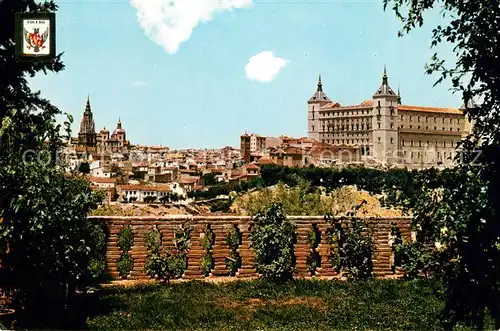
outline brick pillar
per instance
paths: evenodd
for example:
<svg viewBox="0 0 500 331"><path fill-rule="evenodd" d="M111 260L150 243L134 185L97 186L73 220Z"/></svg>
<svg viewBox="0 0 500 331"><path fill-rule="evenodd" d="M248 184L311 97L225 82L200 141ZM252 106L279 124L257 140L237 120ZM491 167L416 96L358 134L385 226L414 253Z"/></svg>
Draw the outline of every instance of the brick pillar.
<svg viewBox="0 0 500 331"><path fill-rule="evenodd" d="M300 278L311 276L307 266L307 258L311 252L311 248L308 242L308 235L312 228L310 224L298 224L296 230L296 243L294 247L294 252L296 261L295 268L295 275Z"/></svg>
<svg viewBox="0 0 500 331"><path fill-rule="evenodd" d="M240 270L236 274L237 278L254 277L258 275L253 266L254 262L254 251L250 248L251 243L250 236L250 223L244 223L239 225L239 230L241 234L242 241L240 247L238 248L238 252L241 258L242 264Z"/></svg>
<svg viewBox="0 0 500 331"><path fill-rule="evenodd" d="M210 277L219 276L228 276L230 273L226 266L226 258L230 256L230 250L229 246L226 241L227 240L227 236L230 230L230 226L226 224L212 224L212 230L215 236L215 242L212 249L212 256L214 260L214 269L210 272Z"/></svg>
<svg viewBox="0 0 500 331"><path fill-rule="evenodd" d="M332 227L328 224L318 224L318 230L321 231L321 239L319 244L316 250L320 257L320 267L316 269L316 276L333 276L337 274L332 265L331 258L332 253L331 248L331 244L328 240L327 235L327 231Z"/></svg>
<svg viewBox="0 0 500 331"><path fill-rule="evenodd" d="M373 271L376 277L383 277L387 275L391 275L392 271L390 262L390 258L392 253L392 249L389 244L389 236L391 229L390 223L386 221L383 221L376 224L377 225L370 224L370 228L372 229L373 247L373 253L372 257L373 265Z"/></svg>
<svg viewBox="0 0 500 331"><path fill-rule="evenodd" d="M145 279L148 277L145 271L145 264L147 257L146 236L149 231L152 231L152 226L145 223L143 221L139 222L133 223L131 225L133 236L133 245L129 253L133 260L133 268L130 275L130 279Z"/></svg>
<svg viewBox="0 0 500 331"><path fill-rule="evenodd" d="M167 250L172 250L175 248L173 243L174 235L174 229L177 230L179 229L179 225L169 224L162 224L158 226L158 230L161 232L162 236L162 243Z"/></svg>
<svg viewBox="0 0 500 331"><path fill-rule="evenodd" d="M190 240L191 246L189 249L187 260L188 264L187 269L184 273L182 277L184 279L197 279L204 278L203 272L201 268L201 260L204 254L204 250L201 244L202 234L203 236L204 229L203 225L197 224L192 231Z"/></svg>
<svg viewBox="0 0 500 331"><path fill-rule="evenodd" d="M116 266L116 262L120 257L122 252L121 251L117 244L118 238L118 234L123 227L124 221L103 221L104 222L108 222L109 235L107 240L106 251L107 272L109 276L113 279L120 279Z"/></svg>

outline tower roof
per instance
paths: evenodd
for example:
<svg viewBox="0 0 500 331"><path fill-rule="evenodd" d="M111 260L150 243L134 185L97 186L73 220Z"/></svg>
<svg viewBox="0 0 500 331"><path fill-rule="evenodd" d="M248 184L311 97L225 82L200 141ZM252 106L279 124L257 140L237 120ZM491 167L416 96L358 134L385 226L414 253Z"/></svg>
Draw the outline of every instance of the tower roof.
<svg viewBox="0 0 500 331"><path fill-rule="evenodd" d="M91 114L91 109L89 95L87 97L85 109L85 112L90 112Z"/></svg>
<svg viewBox="0 0 500 331"><path fill-rule="evenodd" d="M321 74L319 74L318 82L317 85L317 89L315 93L308 101L309 103L320 102L331 102L331 101L326 95L323 91L321 76Z"/></svg>
<svg viewBox="0 0 500 331"><path fill-rule="evenodd" d="M473 101L472 97L467 103L467 107L464 102L461 107L459 109L463 111L464 110L469 109L473 109L478 107L479 105Z"/></svg>
<svg viewBox="0 0 500 331"><path fill-rule="evenodd" d="M374 97L381 96L397 96L396 94L389 85L388 82L388 78L386 68L384 65L384 73L382 77L382 83L380 87L377 90L374 95Z"/></svg>

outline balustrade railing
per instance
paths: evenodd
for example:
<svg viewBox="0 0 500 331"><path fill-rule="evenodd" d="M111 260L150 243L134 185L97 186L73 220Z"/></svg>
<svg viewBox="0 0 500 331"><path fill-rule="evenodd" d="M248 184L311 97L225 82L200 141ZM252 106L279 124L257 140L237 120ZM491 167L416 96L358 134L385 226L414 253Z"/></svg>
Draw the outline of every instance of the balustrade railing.
<svg viewBox="0 0 500 331"><path fill-rule="evenodd" d="M120 256L121 252L118 246L118 233L125 227L130 225L134 236L133 246L129 252L133 260L133 267L129 275L124 278L131 279L148 279L145 268L147 258L146 235L156 227L162 234L163 245L169 249L175 249L173 241L176 231L184 229L191 229L189 239L189 248L187 252L187 267L182 276L183 279L201 279L207 277L223 277L231 276L231 272L227 265L228 260L235 261L231 256L231 248L227 240L228 236L233 229L239 233L241 239L236 250L242 264L232 277L242 278L259 276L254 268L254 254L252 250L250 237L252 222L251 217L226 216L181 216L173 215L161 217L117 217L111 216L93 217L107 223L109 230L107 245L107 272L114 279L121 279L116 267L116 263ZM327 221L324 217L308 216L290 216L296 227L296 242L294 247L295 261L295 271L294 276L298 278L339 276L331 261L334 247L328 234L332 227L331 221L336 218ZM410 218L402 217L395 218L361 218L371 231L373 246L373 254L372 258L374 275L379 278L400 273L399 269L393 267L394 253L389 241L392 226L396 226L405 238L410 237ZM206 253L209 253L214 260L210 271L206 277L201 263ZM207 227L213 233L214 241L208 252L202 245ZM316 232L317 240L315 247L311 246L309 236L312 231ZM316 262L312 268L309 263L312 255Z"/></svg>

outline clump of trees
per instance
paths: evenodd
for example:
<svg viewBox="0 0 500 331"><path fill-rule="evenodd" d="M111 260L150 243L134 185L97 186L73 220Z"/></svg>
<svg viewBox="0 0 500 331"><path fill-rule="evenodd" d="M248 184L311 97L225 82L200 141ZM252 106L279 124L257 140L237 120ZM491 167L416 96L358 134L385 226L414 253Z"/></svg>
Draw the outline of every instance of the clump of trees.
<svg viewBox="0 0 500 331"><path fill-rule="evenodd" d="M49 63L33 62L18 62L15 56L14 14L18 12L54 12L58 8L53 1L18 0L20 1L0 1L0 19L2 26L0 33L0 228L0 241L7 246L0 257L3 270L0 286L15 288L14 307L17 311L19 327L58 328L70 327L65 317L77 289L83 289L99 277L92 274L98 272L103 261L99 257L102 246L103 236L87 218L87 213L103 199L90 190L88 183L76 173L71 176L64 174L58 166L57 153L70 136L71 115L62 125L56 123L56 116L62 114L59 109L30 88L27 79L42 71L60 72L64 68L60 53ZM59 133L65 128L65 136Z"/></svg>
<svg viewBox="0 0 500 331"><path fill-rule="evenodd" d="M499 86L500 70L500 8L497 1L415 0L384 0L384 8L391 7L402 23L401 37L424 24L425 13L440 5L442 15L446 18L444 24L433 27L431 48L445 43L452 47L456 61L451 64L441 59L436 52L426 66L427 74L439 73L437 84L446 80L451 81L454 91L460 93L466 106L466 115L474 124L473 133L460 144L464 152L457 157L458 166L450 170L448 179L436 190L429 181L420 181L413 199L414 225L419 237L438 248L434 273L445 285L446 306L444 312L444 326L451 328L462 321L478 329L483 329L487 310L495 318L496 328L500 328L500 225L498 218L500 207L500 165L499 161L500 141L500 90ZM481 105L474 105L473 101L480 101Z"/></svg>

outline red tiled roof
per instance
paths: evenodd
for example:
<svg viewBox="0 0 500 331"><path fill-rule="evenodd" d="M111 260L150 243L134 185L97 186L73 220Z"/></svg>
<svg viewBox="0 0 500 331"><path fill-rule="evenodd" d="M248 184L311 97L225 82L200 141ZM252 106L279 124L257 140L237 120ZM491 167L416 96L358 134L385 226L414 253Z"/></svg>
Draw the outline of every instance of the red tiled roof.
<svg viewBox="0 0 500 331"><path fill-rule="evenodd" d="M403 111L416 111L423 112L442 113L462 115L463 115L463 112L458 109L454 108L449 108L427 107L422 106L404 105L398 105L398 110Z"/></svg>
<svg viewBox="0 0 500 331"><path fill-rule="evenodd" d="M89 181L95 183L114 183L116 182L116 178L112 178L96 177L89 177Z"/></svg>
<svg viewBox="0 0 500 331"><path fill-rule="evenodd" d="M158 186L140 185L122 185L118 186L118 189L123 190L127 190L146 191L158 191L156 192L165 191L170 191L170 188L166 186Z"/></svg>
<svg viewBox="0 0 500 331"><path fill-rule="evenodd" d="M179 181L180 184L193 184L197 182L200 178L198 177L189 177L185 178L181 178Z"/></svg>
<svg viewBox="0 0 500 331"><path fill-rule="evenodd" d="M260 169L255 163L251 163L247 165L246 164L246 169L256 169L256 170Z"/></svg>
<svg viewBox="0 0 500 331"><path fill-rule="evenodd" d="M329 103L321 107L323 109L331 109L343 107L337 102L332 102L330 103Z"/></svg>
<svg viewBox="0 0 500 331"><path fill-rule="evenodd" d="M257 164L262 165L274 164L274 161L270 159L266 158L261 158L257 163Z"/></svg>

